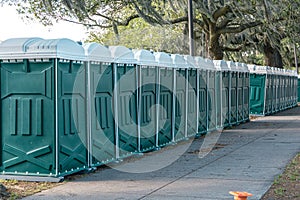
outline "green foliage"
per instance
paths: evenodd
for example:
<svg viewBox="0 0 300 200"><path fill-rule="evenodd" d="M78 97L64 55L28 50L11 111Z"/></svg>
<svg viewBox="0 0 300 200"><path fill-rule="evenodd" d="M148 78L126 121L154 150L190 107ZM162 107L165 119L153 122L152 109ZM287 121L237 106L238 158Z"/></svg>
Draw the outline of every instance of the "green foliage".
<svg viewBox="0 0 300 200"><path fill-rule="evenodd" d="M124 27L120 27L118 30L118 36L114 35L112 28L101 32L91 32L86 42L96 42L100 43L104 45L120 45L125 46L129 48L136 49L146 49L156 51L162 51L172 53L179 53L188 54L188 47L186 44L186 38L181 31L182 27L180 25L176 26L168 25L170 26L153 26L147 23L140 18L138 18L130 22L128 26Z"/></svg>
<svg viewBox="0 0 300 200"><path fill-rule="evenodd" d="M298 25L300 21L300 0L252 0L246 1L238 0L221 0L217 1L207 0L194 0L194 28L195 41L198 55L206 55L214 59L224 58L261 64L272 59L278 59L280 64L281 54L285 65L290 67L294 63L291 51L295 43L298 48L300 43L299 34L300 29ZM187 53L188 40L187 35L188 31L187 22L187 0L181 0L68 0L46 0L40 1L36 0L24 1L20 0L18 4L20 14L29 19L37 19L45 25L51 25L53 21L62 20L82 24L89 28L91 34L88 40L100 42L107 45L123 45L133 48L143 48L170 52ZM279 52L277 57L273 58L270 51Z"/></svg>

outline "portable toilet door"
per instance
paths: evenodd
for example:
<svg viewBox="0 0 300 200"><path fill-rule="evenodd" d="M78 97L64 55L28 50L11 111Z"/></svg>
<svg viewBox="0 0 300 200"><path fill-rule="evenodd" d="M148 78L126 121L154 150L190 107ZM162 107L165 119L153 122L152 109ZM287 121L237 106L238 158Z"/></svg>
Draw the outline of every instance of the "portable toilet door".
<svg viewBox="0 0 300 200"><path fill-rule="evenodd" d="M228 61L227 63L228 67L230 70L230 77L231 81L229 82L230 86L229 85L230 90L229 97L230 106L229 111L229 122L230 126L233 126L237 124L237 108L238 110L237 101L237 85L238 75L238 71L237 67L235 63L231 61Z"/></svg>
<svg viewBox="0 0 300 200"><path fill-rule="evenodd" d="M250 114L255 115L264 115L265 107L265 102L266 86L267 70L265 66L248 65L248 66L250 73Z"/></svg>
<svg viewBox="0 0 300 200"><path fill-rule="evenodd" d="M113 77L114 89L113 96L114 118L115 126L116 148L116 155L117 159L124 157L126 157L138 152L138 97L138 77L137 62L134 58L133 52L129 49L123 46L109 46L110 53L113 59Z"/></svg>
<svg viewBox="0 0 300 200"><path fill-rule="evenodd" d="M250 80L250 76L247 64L243 64L243 71L244 75L243 84L243 121L245 122L249 121L250 107L249 100L250 102Z"/></svg>
<svg viewBox="0 0 300 200"><path fill-rule="evenodd" d="M88 83L88 101L87 105L88 115L88 130L89 134L90 158L90 163L91 167L99 166L116 160L116 144L114 120L113 107L113 68L112 64L113 60L109 51L108 48L97 43L86 43L84 47L87 59L87 74L89 82Z"/></svg>
<svg viewBox="0 0 300 200"><path fill-rule="evenodd" d="M166 53L162 52L156 52L154 55L159 68L158 72L159 74L158 79L159 77L159 103L160 107L159 112L158 136L156 142L157 146L162 147L174 142L175 136L175 103L176 83L175 85L176 77L176 70L174 66L173 61L170 55Z"/></svg>
<svg viewBox="0 0 300 200"><path fill-rule="evenodd" d="M158 131L159 101L159 90L158 69L154 54L149 51L145 50L137 50L134 54L136 60L137 60L139 68L139 83L138 87L139 97L138 105L139 113L138 111L139 127L138 133L139 135L139 152L148 151L157 148L156 138L158 138Z"/></svg>
<svg viewBox="0 0 300 200"><path fill-rule="evenodd" d="M199 78L198 85L198 111L198 129L197 133L200 135L206 134L208 130L208 111L207 106L208 92L207 79L208 71L206 65L207 65L205 59L201 57L195 57L196 65L198 69Z"/></svg>
<svg viewBox="0 0 300 200"><path fill-rule="evenodd" d="M189 55L184 56L188 67L187 83L186 86L187 95L186 99L187 115L187 137L191 137L195 136L198 132L198 120L199 122L198 114L199 106L198 102L199 96L198 90L199 84L199 77L198 68L196 67L196 63L194 57Z"/></svg>
<svg viewBox="0 0 300 200"><path fill-rule="evenodd" d="M171 57L173 61L173 65L175 66L175 82L174 80L175 86L175 97L173 100L175 111L174 113L175 117L174 136L174 141L176 142L184 139L187 138L187 134L188 122L187 115L188 109L187 111L188 95L188 67L186 61L183 56L176 54L172 54Z"/></svg>
<svg viewBox="0 0 300 200"><path fill-rule="evenodd" d="M216 74L217 76L216 70L214 67L213 61L208 59L206 59L206 65L208 73L207 79L208 91L207 100L208 120L208 132L213 131L217 129L217 87Z"/></svg>
<svg viewBox="0 0 300 200"><path fill-rule="evenodd" d="M218 68L220 72L221 70L220 82L220 86L221 92L220 90L221 109L221 128L228 127L229 125L229 120L230 112L229 114L230 108L230 97L229 99L230 87L229 89L231 78L230 73L230 69L227 64L226 61L220 60L216 60L214 61L216 68Z"/></svg>

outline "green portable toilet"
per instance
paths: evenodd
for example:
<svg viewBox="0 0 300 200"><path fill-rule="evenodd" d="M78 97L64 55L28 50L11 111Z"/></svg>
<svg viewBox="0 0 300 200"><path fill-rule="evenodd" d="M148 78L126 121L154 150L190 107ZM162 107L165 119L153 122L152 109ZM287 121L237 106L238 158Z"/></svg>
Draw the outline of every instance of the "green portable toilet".
<svg viewBox="0 0 300 200"><path fill-rule="evenodd" d="M288 100L289 92L289 74L288 74L286 69L283 69L283 78L284 80L283 85L284 83L283 88L283 102L284 100L283 106L283 110L286 110L288 108L288 104L289 98Z"/></svg>
<svg viewBox="0 0 300 200"><path fill-rule="evenodd" d="M293 90L292 88L292 98L291 107L293 107L297 106L298 98L297 89L298 91L298 75L296 71L297 70L293 70L291 71L292 77L292 82L291 82Z"/></svg>
<svg viewBox="0 0 300 200"><path fill-rule="evenodd" d="M250 72L250 114L255 115L264 115L265 107L265 102L266 86L267 70L265 66L248 65L248 68Z"/></svg>
<svg viewBox="0 0 300 200"><path fill-rule="evenodd" d="M158 64L159 70L158 69L159 74L158 79L159 77L159 103L160 107L159 111L158 138L158 146L164 146L173 142L176 134L174 129L175 125L175 114L174 116L175 105L173 99L175 100L175 95L176 87L175 81L176 73L172 58L169 54L162 52L157 52L154 54L156 60Z"/></svg>
<svg viewBox="0 0 300 200"><path fill-rule="evenodd" d="M109 49L111 53L113 60L113 82L114 86L113 95L114 120L115 128L116 152L116 159L129 156L134 153L138 152L138 97L138 77L137 62L134 58L133 52L129 49L123 46L110 46Z"/></svg>
<svg viewBox="0 0 300 200"><path fill-rule="evenodd" d="M295 70L286 70L286 74L288 81L288 87L287 100L288 98L287 108L291 108L296 106L297 98L298 98L296 94L298 93L296 92L297 88L295 83L297 80L298 76Z"/></svg>
<svg viewBox="0 0 300 200"><path fill-rule="evenodd" d="M249 117L250 111L249 103L250 99L249 100L250 92L250 78L249 80L250 75L249 70L247 64L243 63L242 66L243 79L243 122L245 122L249 121Z"/></svg>
<svg viewBox="0 0 300 200"><path fill-rule="evenodd" d="M289 108L292 108L296 106L298 96L297 95L297 87L295 83L295 82L298 83L295 81L298 81L298 76L295 70L288 70L290 77L290 84L291 88L290 93L290 97Z"/></svg>
<svg viewBox="0 0 300 200"><path fill-rule="evenodd" d="M158 128L159 120L158 122L159 111L159 107L157 106L159 103L159 96L158 69L154 54L149 51L145 50L137 50L134 54L136 60L137 60L139 68L139 77L138 93L139 99L138 103L139 113L138 117L139 121L138 131L139 139L139 152L148 151L158 147L158 141L155 140L158 138Z"/></svg>
<svg viewBox="0 0 300 200"><path fill-rule="evenodd" d="M272 67L271 66L271 70L270 72L272 79L271 78L272 90L272 98L271 105L272 103L271 112L272 114L276 113L276 103L277 93L276 82L277 84L276 79L277 79L276 74L276 68Z"/></svg>
<svg viewBox="0 0 300 200"><path fill-rule="evenodd" d="M84 47L87 59L87 75L88 79L87 90L87 120L89 140L90 164L91 167L99 166L117 159L116 158L116 146L115 131L113 109L112 104L113 106L113 68L112 64L113 60L110 52L108 48L97 43L86 43Z"/></svg>
<svg viewBox="0 0 300 200"><path fill-rule="evenodd" d="M288 109L292 107L293 91L292 93L293 88L292 83L293 75L291 71L292 70L285 70L286 78L287 91L285 92L286 98L286 109Z"/></svg>
<svg viewBox="0 0 300 200"><path fill-rule="evenodd" d="M230 106L229 111L229 122L230 126L233 126L237 124L237 112L238 108L237 104L238 100L237 99L237 92L238 74L238 69L235 63L231 61L227 61L228 68L230 69L230 77L231 81L228 83L230 84L229 87L230 88L229 97Z"/></svg>
<svg viewBox="0 0 300 200"><path fill-rule="evenodd" d="M299 92L298 93L299 81L299 76L296 70L293 73L294 78L293 79L293 86L294 90L293 91L294 95L293 102L293 107L294 107L298 106Z"/></svg>
<svg viewBox="0 0 300 200"><path fill-rule="evenodd" d="M215 71L215 98L216 116L216 129L221 129L223 128L222 119L222 101L221 97L222 93L222 71L220 63L219 65L218 63L217 66L215 62L219 62L213 60Z"/></svg>
<svg viewBox="0 0 300 200"><path fill-rule="evenodd" d="M176 54L171 54L171 57L173 61L173 64L176 70L175 71L176 76L174 77L175 79L174 84L175 82L175 91L174 89L175 98L173 99L173 103L175 110L174 114L175 116L175 123L173 127L174 129L174 142L179 141L184 139L187 138L187 112L188 94L187 96L188 88L188 67L186 61L183 56Z"/></svg>
<svg viewBox="0 0 300 200"><path fill-rule="evenodd" d="M188 71L186 89L187 93L186 98L186 106L187 118L186 122L187 132L187 137L191 137L195 136L198 132L198 114L199 106L198 101L199 93L197 93L199 84L199 75L198 71L194 57L189 55L185 55L184 57L186 61L186 63L188 67Z"/></svg>
<svg viewBox="0 0 300 200"><path fill-rule="evenodd" d="M278 74L277 74L279 81L279 94L278 92L279 96L278 94L279 101L278 106L278 111L282 111L283 110L284 98L284 81L282 71L282 69L278 68L277 71Z"/></svg>
<svg viewBox="0 0 300 200"><path fill-rule="evenodd" d="M219 88L217 85L217 74L213 61L209 59L205 59L208 74L207 76L207 80L208 94L207 99L208 119L208 132L213 131L217 129L217 89Z"/></svg>
<svg viewBox="0 0 300 200"><path fill-rule="evenodd" d="M197 133L200 135L206 134L208 130L208 111L207 107L208 91L207 80L208 78L207 63L204 58L200 57L195 57L196 65L198 69L199 78L198 85L198 129Z"/></svg>
<svg viewBox="0 0 300 200"><path fill-rule="evenodd" d="M275 112L279 112L280 110L280 78L278 68L274 68L273 73L274 77L274 81L275 85L274 83L276 90L275 88L276 92L275 95L276 99L275 106Z"/></svg>
<svg viewBox="0 0 300 200"><path fill-rule="evenodd" d="M296 70L292 70L292 84L291 82L293 90L292 93L293 93L292 96L293 96L292 103L292 107L293 107L297 106L298 98L298 75Z"/></svg>
<svg viewBox="0 0 300 200"><path fill-rule="evenodd" d="M47 40L32 38L22 39L9 39L0 44L1 74L1 96L2 124L1 129L2 153L1 174L10 176L15 175L25 175L36 176L33 180L41 180L41 177L48 177L42 180L48 180L52 177L61 177L88 168L87 144L86 131L86 93L85 89L86 79L85 57L83 48L73 41L66 39ZM80 84L76 86L75 80L79 80Z"/></svg>
<svg viewBox="0 0 300 200"><path fill-rule="evenodd" d="M292 76L290 72L289 71L289 70L284 69L285 79L285 89L284 93L285 97L285 101L284 108L286 109L290 108L291 96L291 88L292 90L291 82L291 78Z"/></svg>
<svg viewBox="0 0 300 200"><path fill-rule="evenodd" d="M228 66L226 61L222 60L214 60L215 68L220 72L221 72L219 79L219 84L220 91L219 89L220 95L218 96L219 100L220 106L218 106L218 115L222 118L220 119L221 123L219 126L219 128L229 127L229 120L230 100L229 96L230 92L230 87L229 89L231 78L230 73L230 69Z"/></svg>
<svg viewBox="0 0 300 200"><path fill-rule="evenodd" d="M267 66L266 67L266 86L265 90L266 90L265 98L265 102L264 115L268 115L271 114L272 110L272 103L273 93L273 89L272 87L274 83L273 80L273 76L271 67Z"/></svg>
<svg viewBox="0 0 300 200"><path fill-rule="evenodd" d="M282 69L278 68L277 71L278 69L279 83L279 109L280 111L284 110L285 104L284 92L285 86L285 78L284 69Z"/></svg>
<svg viewBox="0 0 300 200"><path fill-rule="evenodd" d="M288 93L287 95L288 89L288 74L287 74L285 69L282 69L282 74L283 84L282 89L283 90L282 93L283 98L282 96L283 101L282 106L282 110L286 110L287 109L287 105L288 99L287 97Z"/></svg>
<svg viewBox="0 0 300 200"><path fill-rule="evenodd" d="M236 68L238 73L237 76L238 77L237 80L237 122L238 124L242 122L243 122L243 83L244 77L243 68L243 64L238 62L236 64L237 68Z"/></svg>
<svg viewBox="0 0 300 200"><path fill-rule="evenodd" d="M297 86L297 94L298 92L297 96L298 94L298 98L297 102L300 102L300 75L298 75Z"/></svg>

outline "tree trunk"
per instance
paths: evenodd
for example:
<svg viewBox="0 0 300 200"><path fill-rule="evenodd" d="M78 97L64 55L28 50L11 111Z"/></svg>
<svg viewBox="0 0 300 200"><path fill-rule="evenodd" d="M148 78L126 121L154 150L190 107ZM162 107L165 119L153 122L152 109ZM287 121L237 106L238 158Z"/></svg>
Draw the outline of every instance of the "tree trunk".
<svg viewBox="0 0 300 200"><path fill-rule="evenodd" d="M283 68L283 64L282 57L278 49L272 47L268 41L265 45L264 43L264 47L263 49L264 53L265 65L268 66L280 68Z"/></svg>
<svg viewBox="0 0 300 200"><path fill-rule="evenodd" d="M210 36L209 45L209 49L208 47L209 53L209 57L214 60L222 60L224 55L223 56L223 51L220 45L219 41L220 35L218 34L211 34Z"/></svg>

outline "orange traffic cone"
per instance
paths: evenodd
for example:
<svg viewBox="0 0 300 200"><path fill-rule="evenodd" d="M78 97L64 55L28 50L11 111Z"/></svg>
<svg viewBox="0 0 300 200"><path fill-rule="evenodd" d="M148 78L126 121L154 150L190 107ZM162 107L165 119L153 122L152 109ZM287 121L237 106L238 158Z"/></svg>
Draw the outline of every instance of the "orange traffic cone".
<svg viewBox="0 0 300 200"><path fill-rule="evenodd" d="M247 200L247 197L252 196L252 194L247 192L230 191L229 193L234 196L234 200Z"/></svg>

